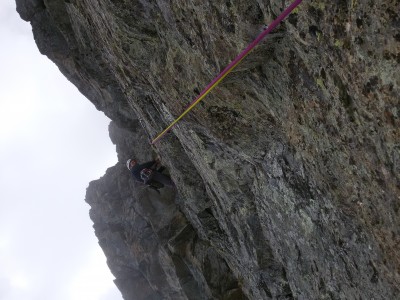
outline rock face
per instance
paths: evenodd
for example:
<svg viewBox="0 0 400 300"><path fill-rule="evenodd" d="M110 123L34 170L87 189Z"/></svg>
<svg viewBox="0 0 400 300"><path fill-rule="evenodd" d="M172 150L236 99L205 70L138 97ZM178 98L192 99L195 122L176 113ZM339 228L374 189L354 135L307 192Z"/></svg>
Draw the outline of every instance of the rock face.
<svg viewBox="0 0 400 300"><path fill-rule="evenodd" d="M110 135L117 148L120 163L106 171L105 176L89 185L86 200L91 206L90 214L100 245L108 258L108 264L125 299L398 299L400 282L400 123L399 119L400 71L400 1L306 1L197 107L180 122L172 132L152 147L148 142L179 115L189 102L270 22L288 5L290 1L225 0L201 1L17 0L17 9L23 19L31 22L35 39L40 50L58 65L59 69L100 110L112 119ZM158 153L177 185L178 192L165 188L159 193L133 182L124 164L126 159L133 156L143 161Z"/></svg>

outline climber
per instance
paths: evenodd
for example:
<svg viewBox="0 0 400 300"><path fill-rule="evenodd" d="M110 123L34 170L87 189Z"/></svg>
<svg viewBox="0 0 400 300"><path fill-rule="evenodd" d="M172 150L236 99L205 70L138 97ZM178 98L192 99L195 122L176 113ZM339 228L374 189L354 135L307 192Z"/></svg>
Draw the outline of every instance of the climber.
<svg viewBox="0 0 400 300"><path fill-rule="evenodd" d="M134 159L128 159L126 163L127 168L131 171L132 175L136 181L138 181L154 188L157 190L162 187L166 186L171 187L175 187L175 185L169 176L160 173L166 168L162 166L159 159L140 164Z"/></svg>

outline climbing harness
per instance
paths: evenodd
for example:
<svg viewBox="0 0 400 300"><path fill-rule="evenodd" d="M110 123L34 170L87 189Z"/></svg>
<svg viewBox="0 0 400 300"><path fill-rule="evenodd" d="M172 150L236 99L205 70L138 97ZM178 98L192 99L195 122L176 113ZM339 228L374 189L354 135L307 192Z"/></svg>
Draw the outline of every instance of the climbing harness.
<svg viewBox="0 0 400 300"><path fill-rule="evenodd" d="M296 0L273 21L263 32L259 34L257 38L230 63L219 75L212 80L209 84L187 108L181 115L177 118L164 130L151 142L151 145L155 143L163 137L167 132L171 130L174 125L180 120L210 92L214 88L244 59L264 37L267 35L285 18L303 1L301 0Z"/></svg>
<svg viewBox="0 0 400 300"><path fill-rule="evenodd" d="M153 174L153 170L145 168L146 169L141 170L140 175L141 178L146 185L147 183L150 179L151 179Z"/></svg>

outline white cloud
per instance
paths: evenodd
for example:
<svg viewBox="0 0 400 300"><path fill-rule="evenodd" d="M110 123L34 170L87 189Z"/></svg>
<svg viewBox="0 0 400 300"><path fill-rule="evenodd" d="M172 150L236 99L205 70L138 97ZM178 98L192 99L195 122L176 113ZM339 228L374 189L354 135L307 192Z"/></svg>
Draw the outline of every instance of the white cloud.
<svg viewBox="0 0 400 300"><path fill-rule="evenodd" d="M117 161L115 149L108 137L108 119L77 91L48 59L40 54L33 40L30 25L19 19L12 2L0 5L0 38L2 42L2 54L0 58L0 243L0 299L15 300L61 300L65 299L72 300L90 299L97 300L121 300L121 295L114 285L112 277L93 231L88 213L89 207L84 201L86 187L90 181L103 175L106 169Z"/></svg>
<svg viewBox="0 0 400 300"><path fill-rule="evenodd" d="M37 114L37 108L32 100L38 98L38 87L36 83L37 79L32 69L24 70L22 66L29 66L33 64L26 55L26 51L33 51L32 46L25 36L12 36L6 31L6 36L1 39L15 42L15 44L9 45L3 50L0 59L2 70L0 74L1 89L0 108L0 142L5 142L15 134L31 129L25 125L31 123L35 114Z"/></svg>
<svg viewBox="0 0 400 300"><path fill-rule="evenodd" d="M16 272L10 276L11 281L10 282L10 286L15 289L24 290L30 289L31 287L31 283L26 275L22 272Z"/></svg>
<svg viewBox="0 0 400 300"><path fill-rule="evenodd" d="M69 297L66 299L74 299L97 300L102 298L103 296L108 295L110 296L110 291L113 287L113 278L111 274L107 274L101 271L101 266L106 262L105 257L99 247L96 247L93 251L90 257L86 263L75 277L70 285L69 290Z"/></svg>

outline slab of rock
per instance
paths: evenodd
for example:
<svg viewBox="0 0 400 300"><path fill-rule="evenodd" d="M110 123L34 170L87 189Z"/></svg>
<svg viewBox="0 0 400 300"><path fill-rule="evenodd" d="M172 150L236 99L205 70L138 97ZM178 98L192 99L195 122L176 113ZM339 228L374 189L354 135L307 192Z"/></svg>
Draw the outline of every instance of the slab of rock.
<svg viewBox="0 0 400 300"><path fill-rule="evenodd" d="M400 80L400 25L398 1L305 1L210 94L166 136L153 147L148 143L184 110L191 100L290 3L286 1L147 1L73 0L63 1L17 0L17 9L23 19L31 22L39 50L57 64L60 70L99 109L112 119L109 136L117 146L119 162L100 179L89 184L86 198L99 242L108 258L108 264L125 299L395 299L399 296L400 276L399 234L400 226L400 131L399 110ZM177 186L177 191L166 188L159 193L133 182L124 164L127 158L135 157L144 162L156 155L161 156Z"/></svg>

